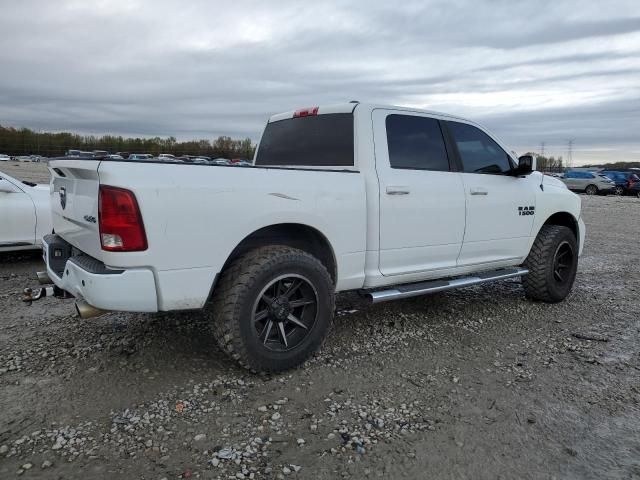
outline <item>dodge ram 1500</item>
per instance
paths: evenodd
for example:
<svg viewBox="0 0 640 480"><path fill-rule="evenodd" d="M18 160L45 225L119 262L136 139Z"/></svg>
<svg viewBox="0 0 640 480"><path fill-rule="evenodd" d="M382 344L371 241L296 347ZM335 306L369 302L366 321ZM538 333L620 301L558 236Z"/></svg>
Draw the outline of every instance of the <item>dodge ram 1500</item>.
<svg viewBox="0 0 640 480"><path fill-rule="evenodd" d="M75 297L79 315L86 317L106 311L150 312L207 308L219 346L243 366L252 370L277 371L299 365L321 346L333 318L335 292L356 290L378 302L520 276L526 297L553 303L563 300L572 288L585 236L580 199L559 180L536 172L532 156L516 158L498 139L474 122L450 115L416 109L351 103L303 109L270 117L260 141L251 167L163 162L124 162L116 160L58 159L50 161L53 224L56 234L44 237L44 253L49 280Z"/></svg>

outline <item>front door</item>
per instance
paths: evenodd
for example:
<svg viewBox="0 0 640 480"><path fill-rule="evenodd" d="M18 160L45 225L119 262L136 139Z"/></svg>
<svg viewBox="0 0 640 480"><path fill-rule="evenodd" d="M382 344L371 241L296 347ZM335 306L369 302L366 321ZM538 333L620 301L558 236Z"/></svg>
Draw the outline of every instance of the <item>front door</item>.
<svg viewBox="0 0 640 480"><path fill-rule="evenodd" d="M521 258L526 255L535 214L535 189L539 187L539 180L534 176L519 177L508 175L514 166L509 156L501 146L487 134L475 126L466 123L449 121L447 125L461 163L466 202L466 228L463 245L458 260L460 266L509 261Z"/></svg>
<svg viewBox="0 0 640 480"><path fill-rule="evenodd" d="M380 236L379 269L384 276L400 275L455 267L462 244L465 221L465 202L463 185L460 174L451 168L439 121L423 114L389 110L375 109L373 115L376 166L379 182L380 216Z"/></svg>

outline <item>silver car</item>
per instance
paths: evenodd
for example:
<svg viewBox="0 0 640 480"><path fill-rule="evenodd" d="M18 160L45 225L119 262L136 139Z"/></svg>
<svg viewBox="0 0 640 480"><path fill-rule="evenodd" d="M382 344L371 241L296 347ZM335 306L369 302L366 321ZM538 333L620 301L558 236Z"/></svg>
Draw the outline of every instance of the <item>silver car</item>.
<svg viewBox="0 0 640 480"><path fill-rule="evenodd" d="M613 193L615 189L615 183L607 177L596 172L581 171L577 171L567 171L561 180L566 184L567 188L573 191L582 192L591 195Z"/></svg>

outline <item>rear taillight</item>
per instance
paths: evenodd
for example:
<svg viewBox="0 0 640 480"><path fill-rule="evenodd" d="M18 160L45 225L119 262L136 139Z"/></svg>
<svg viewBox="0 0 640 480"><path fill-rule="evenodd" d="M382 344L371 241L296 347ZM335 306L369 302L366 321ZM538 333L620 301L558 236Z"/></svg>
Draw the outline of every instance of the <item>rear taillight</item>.
<svg viewBox="0 0 640 480"><path fill-rule="evenodd" d="M293 117L296 118L310 116L314 116L318 114L319 107L316 106L295 111Z"/></svg>
<svg viewBox="0 0 640 480"><path fill-rule="evenodd" d="M132 191L116 187L101 185L99 189L99 226L102 249L109 251L142 251L147 249L147 241L144 226L136 198Z"/></svg>

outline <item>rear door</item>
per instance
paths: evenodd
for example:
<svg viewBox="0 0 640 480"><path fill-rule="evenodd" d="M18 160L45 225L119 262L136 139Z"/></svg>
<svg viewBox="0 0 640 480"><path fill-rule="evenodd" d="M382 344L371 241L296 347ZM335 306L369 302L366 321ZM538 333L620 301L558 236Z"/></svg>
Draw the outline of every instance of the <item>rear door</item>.
<svg viewBox="0 0 640 480"><path fill-rule="evenodd" d="M4 247L27 246L35 243L35 228L36 222L35 207L30 197L21 188L4 178L0 177L0 181L5 191L0 191L0 248Z"/></svg>
<svg viewBox="0 0 640 480"><path fill-rule="evenodd" d="M566 173L563 178L563 181L567 187L568 188L573 190L578 188L578 182L576 176L576 172L573 172L569 171L571 172L566 172Z"/></svg>
<svg viewBox="0 0 640 480"><path fill-rule="evenodd" d="M462 244L465 222L465 201L462 180L449 160L439 120L420 113L377 109L373 113L374 138L376 167L380 189L380 238L379 269L384 276L399 275L454 267Z"/></svg>
<svg viewBox="0 0 640 480"><path fill-rule="evenodd" d="M466 227L463 244L458 260L460 266L507 261L517 259L525 255L535 216L536 191L539 187L539 180L533 175L522 177L508 175L515 165L504 149L492 138L476 126L461 122L448 121L446 125L461 165L466 202Z"/></svg>

